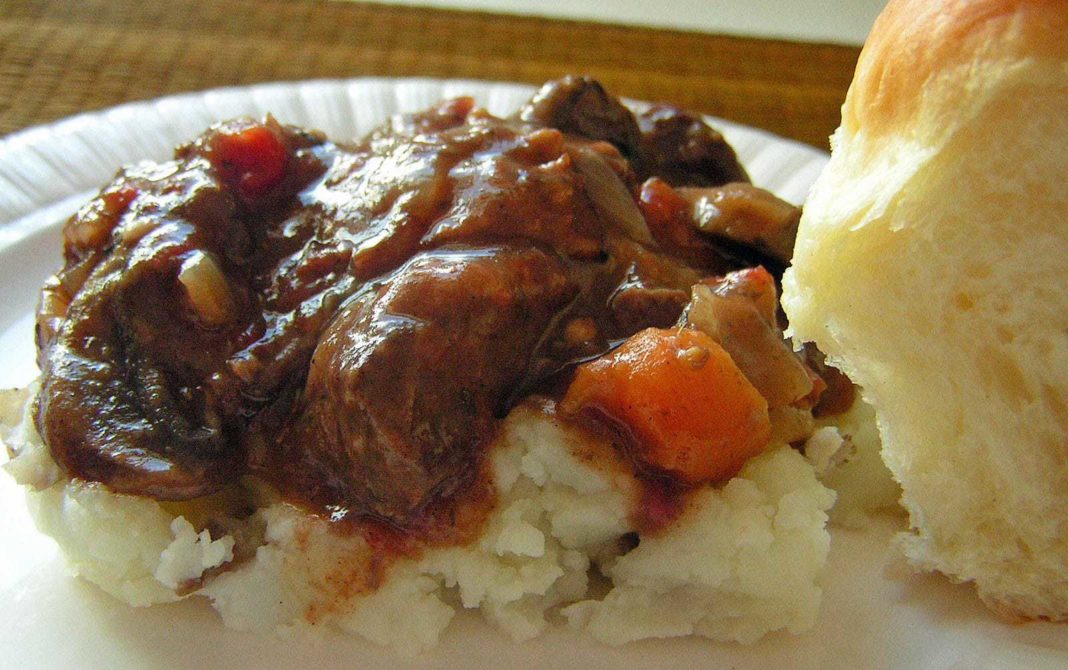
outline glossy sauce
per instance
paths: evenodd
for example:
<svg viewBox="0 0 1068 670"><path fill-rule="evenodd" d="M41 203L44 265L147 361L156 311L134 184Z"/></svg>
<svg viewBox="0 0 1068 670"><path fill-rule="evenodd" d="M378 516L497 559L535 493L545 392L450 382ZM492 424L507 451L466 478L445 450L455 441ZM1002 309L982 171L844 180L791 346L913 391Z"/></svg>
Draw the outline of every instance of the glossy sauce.
<svg viewBox="0 0 1068 670"><path fill-rule="evenodd" d="M285 498L363 534L388 553L409 553L422 545L468 541L494 502L484 457L502 416L531 392L558 393L576 363L601 355L641 328L675 323L699 279L737 269L762 256L700 234L679 211L655 217L681 184L704 187L747 179L728 145L702 122L673 108L657 107L638 118L591 80L570 78L549 84L512 119L495 118L463 98L392 120L355 145L332 144L317 134L266 122L240 120L213 127L164 165L128 169L66 225L65 267L44 287L38 318L38 341L44 377L35 420L55 459L74 476L102 482L117 491L179 501L215 492L252 473L272 484ZM648 518L639 525L659 528L681 509L682 488L648 476Z"/></svg>

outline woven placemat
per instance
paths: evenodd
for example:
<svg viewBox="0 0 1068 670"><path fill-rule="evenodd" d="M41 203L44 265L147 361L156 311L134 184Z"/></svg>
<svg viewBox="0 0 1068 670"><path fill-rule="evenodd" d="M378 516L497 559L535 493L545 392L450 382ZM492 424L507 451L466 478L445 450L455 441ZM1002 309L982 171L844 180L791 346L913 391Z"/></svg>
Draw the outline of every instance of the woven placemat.
<svg viewBox="0 0 1068 670"><path fill-rule="evenodd" d="M287 0L169 0L163 3L128 0L1 0L0 19L0 135L73 114L129 101L221 86L273 81L374 75L452 77L539 83L571 72L597 76L612 92L639 99L662 100L758 127L823 148L839 120L839 112L859 51L851 47L805 44L511 16L341 2L307 2Z"/></svg>

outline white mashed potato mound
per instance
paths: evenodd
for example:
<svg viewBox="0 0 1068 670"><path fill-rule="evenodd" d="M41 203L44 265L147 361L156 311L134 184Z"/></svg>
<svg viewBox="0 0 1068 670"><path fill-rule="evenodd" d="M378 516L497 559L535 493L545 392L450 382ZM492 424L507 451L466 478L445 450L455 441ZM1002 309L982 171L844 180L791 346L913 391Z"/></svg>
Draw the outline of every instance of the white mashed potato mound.
<svg viewBox="0 0 1068 670"><path fill-rule="evenodd" d="M817 580L827 559L830 539L824 528L835 495L817 481L811 466L796 451L781 446L749 461L741 473L719 490L708 488L696 495L691 508L667 534L642 540L638 547L602 566L614 585L603 600L582 601L563 610L572 625L584 628L601 640L614 645L649 637L668 637L695 634L715 639L751 643L770 631L784 629L797 634L813 626L822 594Z"/></svg>
<svg viewBox="0 0 1068 670"><path fill-rule="evenodd" d="M529 408L520 408L507 419L492 454L492 476L499 499L478 540L470 545L431 549L376 571L371 548L361 536L331 532L329 523L261 494L254 517L241 522L252 530L215 537L174 511L182 506L111 493L102 486L58 479L49 471L47 453L26 417L26 393L0 397L5 441L18 452L7 468L30 489L30 510L42 530L57 539L75 572L136 607L191 597L207 597L228 626L242 630L286 632L327 624L405 653L417 653L434 646L458 609L478 609L489 623L519 641L537 636L554 621L562 621L612 645L645 638L694 635L749 644L775 629L801 633L813 625L821 598L820 579L831 541L825 523L836 494L818 481L814 466L794 449L779 445L754 458L725 486L699 491L674 526L633 546L623 537L634 531L629 514L639 487L608 443L591 444L587 436ZM236 545L255 539L239 560Z"/></svg>

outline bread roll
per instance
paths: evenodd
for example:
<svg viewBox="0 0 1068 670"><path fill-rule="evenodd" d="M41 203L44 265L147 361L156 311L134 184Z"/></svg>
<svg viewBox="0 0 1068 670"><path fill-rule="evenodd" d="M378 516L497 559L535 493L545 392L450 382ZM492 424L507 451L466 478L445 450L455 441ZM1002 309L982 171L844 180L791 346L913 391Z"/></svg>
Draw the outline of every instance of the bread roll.
<svg viewBox="0 0 1068 670"><path fill-rule="evenodd" d="M843 110L842 124L832 139L832 159L810 193L797 241L793 267L785 277L783 301L795 337L813 341L858 384L877 411L886 462L901 484L912 527L902 544L913 565L974 583L982 600L999 612L1025 618L1068 619L1068 35L1068 4L1060 0L892 0L877 21L862 53Z"/></svg>

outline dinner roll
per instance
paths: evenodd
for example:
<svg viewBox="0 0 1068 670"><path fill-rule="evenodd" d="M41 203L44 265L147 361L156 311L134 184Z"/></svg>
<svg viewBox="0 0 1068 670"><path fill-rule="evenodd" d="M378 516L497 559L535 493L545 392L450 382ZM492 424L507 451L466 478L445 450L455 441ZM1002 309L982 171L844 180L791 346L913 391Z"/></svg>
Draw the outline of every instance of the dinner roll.
<svg viewBox="0 0 1068 670"><path fill-rule="evenodd" d="M974 583L981 598L999 613L1026 618L1068 619L1068 36L1068 5L1061 0L892 0L876 23L862 53L843 110L842 124L831 139L832 158L809 194L791 268L784 279L783 303L795 338L813 341L858 384L877 411L885 461L901 484L912 527L901 543L913 565Z"/></svg>

